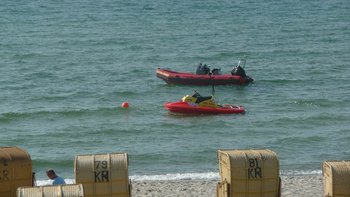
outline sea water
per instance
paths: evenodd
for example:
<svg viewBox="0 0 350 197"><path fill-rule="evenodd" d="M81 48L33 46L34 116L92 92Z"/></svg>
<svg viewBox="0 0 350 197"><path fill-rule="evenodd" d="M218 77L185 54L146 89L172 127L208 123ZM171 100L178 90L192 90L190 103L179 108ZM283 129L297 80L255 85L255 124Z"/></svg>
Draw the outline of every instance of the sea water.
<svg viewBox="0 0 350 197"><path fill-rule="evenodd" d="M74 156L81 154L127 152L129 156L129 172L132 180L218 179L218 164L216 152L220 149L270 149L278 155L282 174L290 175L320 173L322 161L350 159L350 64L350 1L340 0L281 1L181 0L140 0L119 1L101 0L20 1L2 0L0 6L0 146L18 146L28 151L31 156L39 184L46 184L45 169L52 168L69 181L74 180ZM176 101L196 90L204 95L211 95L211 87L168 85L154 74L157 67L168 68L178 71L194 72L199 62L205 63L227 74L244 55L247 59L246 73L254 79L254 83L246 86L215 86L215 99L220 103L243 105L247 112L242 115L194 116L171 115L162 107L165 102ZM126 100L130 106L127 110L119 106Z"/></svg>

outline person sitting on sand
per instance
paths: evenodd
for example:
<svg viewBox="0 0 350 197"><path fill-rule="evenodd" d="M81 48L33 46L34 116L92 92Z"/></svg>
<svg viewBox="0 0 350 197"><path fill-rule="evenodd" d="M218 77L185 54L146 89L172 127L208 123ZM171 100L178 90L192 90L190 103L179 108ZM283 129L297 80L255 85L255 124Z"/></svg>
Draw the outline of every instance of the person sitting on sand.
<svg viewBox="0 0 350 197"><path fill-rule="evenodd" d="M57 185L66 184L63 178L59 177L55 172L53 169L48 169L46 172L46 173L49 179L50 177L51 181L52 179L53 181L52 185Z"/></svg>

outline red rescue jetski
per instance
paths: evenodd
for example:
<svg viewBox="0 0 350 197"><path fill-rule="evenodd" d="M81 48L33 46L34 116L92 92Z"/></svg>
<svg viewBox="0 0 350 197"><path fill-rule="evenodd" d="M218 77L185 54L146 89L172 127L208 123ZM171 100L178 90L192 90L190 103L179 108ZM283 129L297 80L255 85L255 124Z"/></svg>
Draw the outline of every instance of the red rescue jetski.
<svg viewBox="0 0 350 197"><path fill-rule="evenodd" d="M178 72L168 69L156 68L156 74L158 78L163 79L166 83L170 84L187 85L240 85L247 84L253 81L253 79L246 75L244 68L246 60L245 59L241 59L238 64L238 65L234 67L230 74L221 74L220 69L210 69L209 66L200 64L197 67L196 73L182 72Z"/></svg>
<svg viewBox="0 0 350 197"><path fill-rule="evenodd" d="M225 104L227 105L220 105L216 104L213 98L213 96L204 97L199 94L196 91L195 94L191 96L187 95L183 97L181 101L175 102L171 102L165 103L164 108L174 113L189 114L235 114L244 113L245 111L244 107L240 106L232 105Z"/></svg>

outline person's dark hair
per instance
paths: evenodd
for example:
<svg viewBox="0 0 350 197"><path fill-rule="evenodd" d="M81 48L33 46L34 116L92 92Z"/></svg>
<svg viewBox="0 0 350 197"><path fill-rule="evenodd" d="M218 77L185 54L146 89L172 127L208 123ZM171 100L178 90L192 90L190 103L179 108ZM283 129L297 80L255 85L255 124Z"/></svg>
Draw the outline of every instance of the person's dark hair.
<svg viewBox="0 0 350 197"><path fill-rule="evenodd" d="M48 174L54 174L55 175L56 174L54 170L52 169L47 169L46 172Z"/></svg>

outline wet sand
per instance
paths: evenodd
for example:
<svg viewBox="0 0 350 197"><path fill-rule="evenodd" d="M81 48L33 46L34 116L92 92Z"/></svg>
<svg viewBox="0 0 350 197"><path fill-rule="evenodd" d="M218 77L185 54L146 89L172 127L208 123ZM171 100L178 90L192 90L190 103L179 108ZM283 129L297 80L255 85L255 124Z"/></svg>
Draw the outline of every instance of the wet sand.
<svg viewBox="0 0 350 197"><path fill-rule="evenodd" d="M178 196L187 197L216 197L216 185L220 180L211 180L207 181L201 180L182 180L180 181L132 181L132 196L137 197L173 197ZM282 197L296 197L300 196L307 197L315 197L322 196L323 192L323 180L321 175L310 175L306 176L281 176L282 182Z"/></svg>

